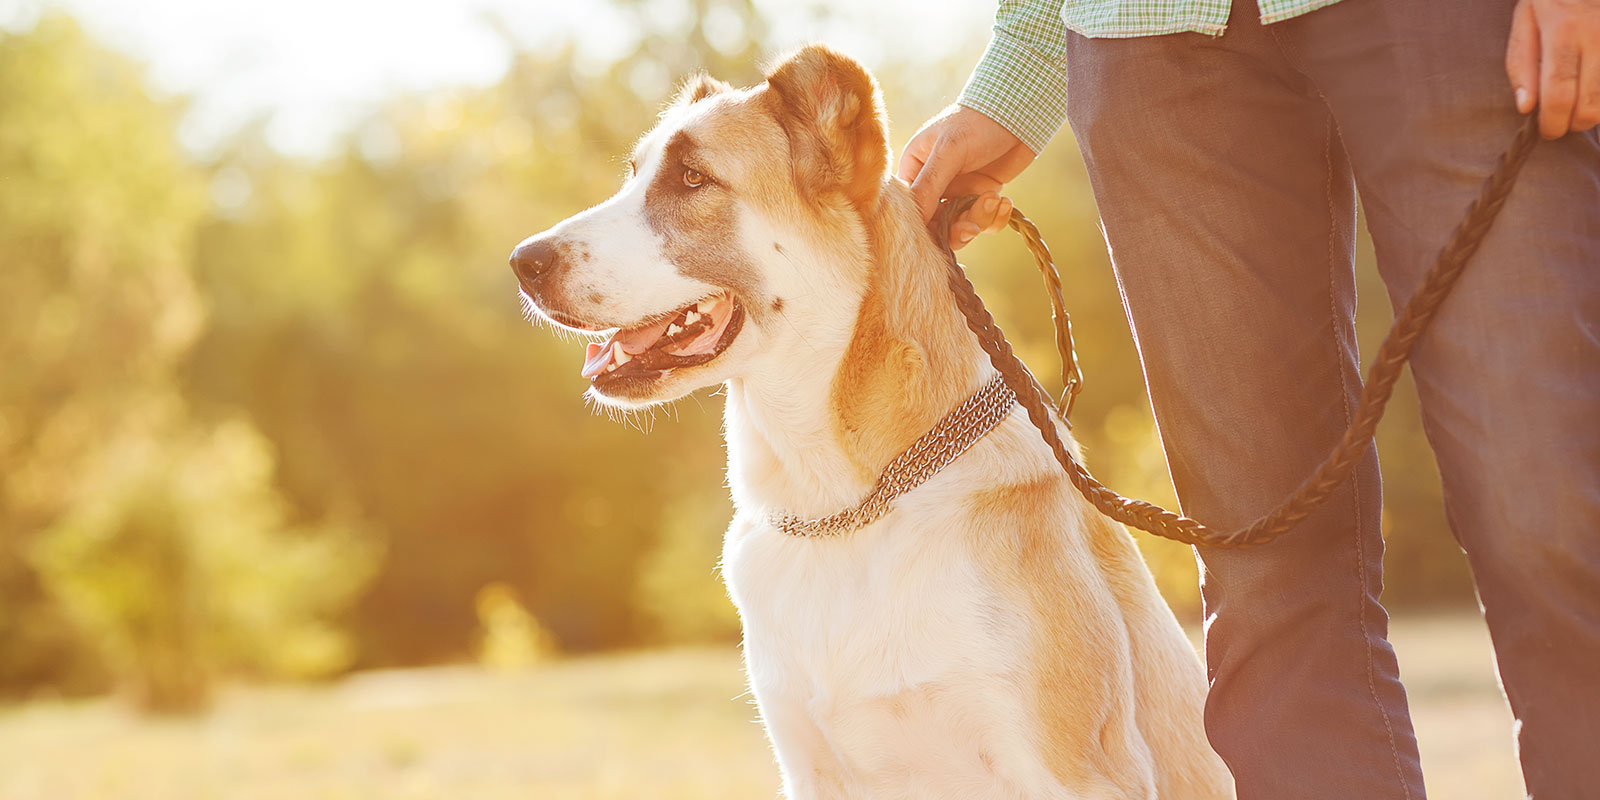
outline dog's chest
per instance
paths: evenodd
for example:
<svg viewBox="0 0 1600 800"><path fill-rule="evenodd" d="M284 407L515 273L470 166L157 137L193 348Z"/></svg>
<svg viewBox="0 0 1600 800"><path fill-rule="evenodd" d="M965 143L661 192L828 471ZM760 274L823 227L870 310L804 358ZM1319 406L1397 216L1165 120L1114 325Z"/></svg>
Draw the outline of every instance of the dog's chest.
<svg viewBox="0 0 1600 800"><path fill-rule="evenodd" d="M757 519L736 519L726 543L723 568L729 589L744 621L749 675L758 690L807 698L812 704L888 696L962 673L1008 671L1020 659L1022 630L1009 603L1004 602L969 545L970 537L956 527L965 522L932 513L898 512L866 528L836 537L809 538L786 535Z"/></svg>

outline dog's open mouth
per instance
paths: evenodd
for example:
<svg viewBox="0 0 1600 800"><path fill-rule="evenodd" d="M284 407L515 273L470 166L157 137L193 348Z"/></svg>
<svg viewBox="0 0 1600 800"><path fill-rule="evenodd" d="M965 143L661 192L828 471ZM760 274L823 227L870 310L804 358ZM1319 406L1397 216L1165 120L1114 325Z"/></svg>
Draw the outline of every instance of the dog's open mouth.
<svg viewBox="0 0 1600 800"><path fill-rule="evenodd" d="M620 329L604 342L588 344L582 374L598 385L626 378L655 378L672 369L691 367L709 362L726 350L738 333L743 321L743 310L729 294L718 294L633 327Z"/></svg>

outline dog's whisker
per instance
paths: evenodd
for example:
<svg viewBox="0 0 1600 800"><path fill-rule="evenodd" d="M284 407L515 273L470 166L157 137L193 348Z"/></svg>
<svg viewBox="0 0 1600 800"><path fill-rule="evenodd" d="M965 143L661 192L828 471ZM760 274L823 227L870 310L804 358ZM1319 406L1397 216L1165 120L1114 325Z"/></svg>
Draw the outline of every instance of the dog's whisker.
<svg viewBox="0 0 1600 800"><path fill-rule="evenodd" d="M809 348L816 354L820 355L821 351L815 346L805 332L789 318L787 311L780 309L778 312L779 317L783 319L795 333L798 338Z"/></svg>

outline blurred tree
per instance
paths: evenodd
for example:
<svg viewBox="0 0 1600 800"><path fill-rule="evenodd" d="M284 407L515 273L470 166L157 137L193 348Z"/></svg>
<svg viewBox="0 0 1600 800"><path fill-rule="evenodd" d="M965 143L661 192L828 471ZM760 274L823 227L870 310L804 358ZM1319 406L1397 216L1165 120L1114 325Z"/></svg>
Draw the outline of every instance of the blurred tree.
<svg viewBox="0 0 1600 800"><path fill-rule="evenodd" d="M667 508L683 498L721 499L717 408L698 399L633 420L650 438L593 413L582 401L581 348L529 327L519 316L515 283L504 260L516 242L609 195L621 180L621 158L653 121L677 78L702 67L730 79L752 81L764 28L748 2L683 3L682 16L655 14L637 3L621 4L639 39L619 61L586 66L576 49L518 53L506 79L493 88L397 99L353 136L344 154L322 165L285 162L249 133L233 145L214 173L249 186L247 202L206 224L200 238L201 279L217 313L187 372L194 397L224 407L241 404L279 446L285 488L310 512L352 498L388 537L387 561L353 620L366 664L416 663L471 657L477 624L473 599L480 586L500 581L520 593L533 615L570 651L618 645L644 638L656 619L636 606L632 585L665 526ZM725 517L696 532L714 551ZM672 424L652 424L658 413L674 418Z"/></svg>
<svg viewBox="0 0 1600 800"><path fill-rule="evenodd" d="M176 106L150 99L136 66L95 46L65 16L49 15L27 34L0 36L0 218L0 364L0 597L0 686L15 691L46 683L73 690L108 668L151 708L186 709L203 704L213 668L298 677L339 668L349 659L343 637L327 622L370 571L371 557L345 533L290 521L274 487L270 447L246 422L197 423L177 390L175 372L204 325L206 305L192 278L189 254L206 205L203 175L180 153L175 136Z"/></svg>
<svg viewBox="0 0 1600 800"><path fill-rule="evenodd" d="M475 605L480 626L480 634L477 653L479 663L485 667L503 671L510 671L525 668L554 654L556 649L551 636L521 602L516 590L503 583L495 582L482 587L476 594Z"/></svg>
<svg viewBox="0 0 1600 800"><path fill-rule="evenodd" d="M220 670L303 676L341 667L463 660L482 654L486 601L509 659L524 628L547 630L563 651L738 635L713 567L728 509L714 392L618 424L584 407L580 346L527 326L504 258L515 243L608 196L619 184L621 160L681 79L700 69L737 84L755 84L775 31L748 0L612 0L626 38L620 56L599 58L576 43L518 51L497 86L392 97L328 160L289 160L266 145L260 126L242 131L214 163L196 164L175 143L176 104L150 100L136 67L88 42L69 20L48 16L30 34L0 37L0 453L0 688L103 685L108 665L162 702L187 703L183 689ZM1088 384L1074 419L1094 470L1122 491L1170 504L1173 498L1081 162L1066 132L1009 191L1046 233L1063 274ZM1438 491L1413 408L1401 401L1380 432L1389 491L1390 597L1407 603L1462 599L1469 582L1437 511ZM1053 386L1055 370L1047 307L1029 256L1005 234L962 252L982 293L1027 361ZM874 63L901 143L925 117L952 100L984 37L958 52ZM1181 607L1195 603L1193 554L1185 547L1138 535L1165 592ZM1370 258L1363 255L1361 332L1367 351L1388 323Z"/></svg>
<svg viewBox="0 0 1600 800"><path fill-rule="evenodd" d="M190 236L204 208L196 172L183 161L172 135L176 108L147 99L135 66L94 46L69 18L47 14L28 35L0 35L0 217L0 439L0 657L0 686L26 685L76 674L89 676L84 645L54 607L25 556L27 542L63 510L75 480L97 456L102 442L117 435L131 406L160 389L201 324L203 306L188 275L185 258Z"/></svg>
<svg viewBox="0 0 1600 800"><path fill-rule="evenodd" d="M682 498L666 507L661 532L648 556L642 561L633 600L649 623L644 640L658 642L737 641L740 632L738 615L719 576L721 538L707 533L724 529L733 512L730 500L704 493Z"/></svg>
<svg viewBox="0 0 1600 800"><path fill-rule="evenodd" d="M172 427L170 414L154 411L149 431L127 432L104 447L92 473L79 477L73 506L33 548L32 560L53 592L104 653L142 707L156 711L193 711L208 704L214 676L226 672L294 678L319 677L348 666L353 656L347 637L329 621L368 579L376 562L370 543L341 528L291 530L282 500L273 488L271 446L248 424L234 420L207 431Z"/></svg>
<svg viewBox="0 0 1600 800"><path fill-rule="evenodd" d="M578 347L526 327L513 315L515 287L503 261L512 244L609 195L617 187L622 158L671 92L672 82L701 68L738 84L758 82L766 25L748 2L616 3L630 20L631 45L616 61L596 62L577 46L520 52L499 86L396 99L358 131L341 157L319 164L289 163L246 134L213 173L248 188L246 201L205 225L199 251L205 292L218 314L188 371L194 397L245 407L280 448L284 485L306 514L348 498L378 522L390 542L387 562L353 620L368 665L470 658L476 622L472 600L479 587L498 580L514 588L568 651L680 637L731 636L720 589L710 577L724 516L682 509L723 508L715 401L685 400L646 438L586 411L579 401ZM1174 503L1080 159L1066 133L1012 189L1020 205L1044 226L1066 279L1090 387L1078 409L1078 430L1096 468L1129 493ZM967 252L980 287L1029 362L1047 376L1054 374L1047 308L1026 252L1002 235ZM901 141L924 118L952 98L982 39L976 35L972 47L950 58L877 65ZM1141 534L1140 543L1173 601L1191 607L1197 600L1192 552ZM1388 457L1404 466L1418 454L1413 441Z"/></svg>

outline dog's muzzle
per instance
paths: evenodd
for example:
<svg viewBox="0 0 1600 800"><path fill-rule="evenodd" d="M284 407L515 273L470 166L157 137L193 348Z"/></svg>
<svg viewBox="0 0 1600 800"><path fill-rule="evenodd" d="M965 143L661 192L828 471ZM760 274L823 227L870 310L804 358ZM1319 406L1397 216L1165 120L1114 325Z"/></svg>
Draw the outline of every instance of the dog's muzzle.
<svg viewBox="0 0 1600 800"><path fill-rule="evenodd" d="M510 264L515 274L523 285L530 288L535 287L541 277L553 273L558 265L560 257L559 249L547 239L531 238L516 246L510 257Z"/></svg>

